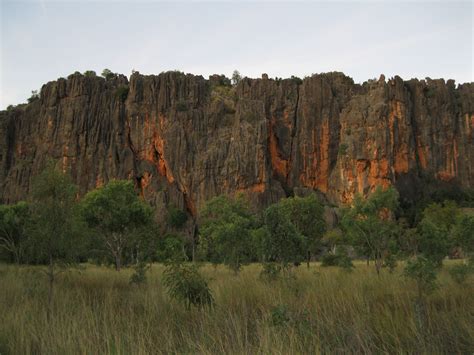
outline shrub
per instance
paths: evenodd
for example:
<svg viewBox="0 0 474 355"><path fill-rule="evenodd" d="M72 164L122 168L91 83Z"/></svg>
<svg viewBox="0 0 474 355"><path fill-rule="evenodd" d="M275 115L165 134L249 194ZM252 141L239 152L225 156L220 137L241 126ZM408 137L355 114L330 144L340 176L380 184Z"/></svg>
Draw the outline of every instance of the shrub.
<svg viewBox="0 0 474 355"><path fill-rule="evenodd" d="M103 70L101 75L107 80L113 79L116 75L116 74L112 72L112 71L108 69L105 69Z"/></svg>
<svg viewBox="0 0 474 355"><path fill-rule="evenodd" d="M173 206L169 206L168 211L168 223L171 227L176 228L181 228L186 222L188 217L185 211L184 211Z"/></svg>
<svg viewBox="0 0 474 355"><path fill-rule="evenodd" d="M134 274L131 275L130 280L130 284L137 284L135 285L145 284L147 281L146 276L146 272L149 268L149 266L145 264L147 263L141 262L134 266L134 270L135 270Z"/></svg>
<svg viewBox="0 0 474 355"><path fill-rule="evenodd" d="M96 77L96 72L91 70L86 71L84 72L84 76L89 77Z"/></svg>
<svg viewBox="0 0 474 355"><path fill-rule="evenodd" d="M296 76L293 76L292 74L291 79L291 80L297 84L297 85L301 85L303 82L304 81L300 78Z"/></svg>
<svg viewBox="0 0 474 355"><path fill-rule="evenodd" d="M435 290L437 286L436 282L437 274L436 276L437 267L437 263L433 261L422 256L419 256L415 259L409 260L406 265L404 272L405 276L412 279L416 281L418 292L419 299L421 299L426 295L430 293Z"/></svg>
<svg viewBox="0 0 474 355"><path fill-rule="evenodd" d="M347 154L348 145L344 143L343 143L339 145L338 154L338 155L343 156Z"/></svg>
<svg viewBox="0 0 474 355"><path fill-rule="evenodd" d="M195 264L187 264L175 261L169 264L168 264L163 274L163 283L170 297L175 300L183 303L188 311L193 306L200 308L207 306L212 307L214 300L213 296L206 280L199 272Z"/></svg>
<svg viewBox="0 0 474 355"><path fill-rule="evenodd" d="M449 273L450 275L456 283L462 285L464 284L466 280L473 271L473 269L471 265L467 264L458 264L449 269Z"/></svg>
<svg viewBox="0 0 474 355"><path fill-rule="evenodd" d="M397 265L397 261L396 257L392 254L391 254L385 258L382 267L384 267L388 268L390 273L392 273L395 269Z"/></svg>
<svg viewBox="0 0 474 355"><path fill-rule="evenodd" d="M274 281L280 278L281 273L282 269L281 265L272 262L268 262L263 264L263 268L260 274L260 279L263 281Z"/></svg>
<svg viewBox="0 0 474 355"><path fill-rule="evenodd" d="M39 99L39 95L37 90L33 90L31 93L30 99L29 97L28 99L28 103L31 103Z"/></svg>
<svg viewBox="0 0 474 355"><path fill-rule="evenodd" d="M123 86L119 86L116 90L115 94L118 99L123 103L127 99L129 91L129 87L125 85Z"/></svg>
<svg viewBox="0 0 474 355"><path fill-rule="evenodd" d="M282 304L272 308L271 313L271 321L272 325L277 326L283 326L285 325L291 320L287 305Z"/></svg>
<svg viewBox="0 0 474 355"><path fill-rule="evenodd" d="M346 249L341 247L337 249L336 253L329 253L323 256L321 266L325 267L332 266L337 266L349 271L351 271L354 266L351 259L348 255Z"/></svg>

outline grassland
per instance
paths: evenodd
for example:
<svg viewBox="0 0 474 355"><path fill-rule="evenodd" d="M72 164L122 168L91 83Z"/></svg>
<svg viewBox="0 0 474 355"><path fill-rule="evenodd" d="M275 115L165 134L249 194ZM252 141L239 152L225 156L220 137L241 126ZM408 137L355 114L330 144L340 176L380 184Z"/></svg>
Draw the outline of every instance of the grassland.
<svg viewBox="0 0 474 355"><path fill-rule="evenodd" d="M389 353L472 353L474 349L474 287L472 278L466 286L455 285L445 269L439 274L439 288L426 299L425 316L421 316L415 305L416 291L414 284L402 276L400 266L392 275L386 271L377 277L374 268L361 263L351 274L335 268L322 268L317 264L296 268L293 278L266 283L259 280L260 265L249 265L237 276L223 267L202 266L201 271L209 280L216 302L214 309L192 309L188 311L181 305L169 299L160 282L163 265L154 265L148 274L148 284L140 286L128 284L132 270L124 270L119 273L107 268L88 265L81 271L71 271L60 275L55 287L52 316L47 320L47 282L38 267L19 267L0 265L0 354L157 354L191 353L218 354Z"/></svg>

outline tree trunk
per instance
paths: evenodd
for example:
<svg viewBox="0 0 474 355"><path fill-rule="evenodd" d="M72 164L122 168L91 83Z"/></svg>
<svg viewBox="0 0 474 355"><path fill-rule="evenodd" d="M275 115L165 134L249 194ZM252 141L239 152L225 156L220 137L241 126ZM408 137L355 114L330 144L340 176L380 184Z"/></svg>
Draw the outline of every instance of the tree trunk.
<svg viewBox="0 0 474 355"><path fill-rule="evenodd" d="M307 267L309 270L310 266L311 254L309 250L307 252Z"/></svg>
<svg viewBox="0 0 474 355"><path fill-rule="evenodd" d="M50 253L49 260L48 270L47 274L49 283L48 296L48 300L47 319L49 320L51 316L52 308L53 297L54 277L54 269L53 258L51 254Z"/></svg>
<svg viewBox="0 0 474 355"><path fill-rule="evenodd" d="M116 253L115 257L115 261L116 271L120 271L121 269L121 258L119 253Z"/></svg>
<svg viewBox="0 0 474 355"><path fill-rule="evenodd" d="M382 261L381 257L375 257L375 260L374 261L376 270L378 277L380 274L380 270L382 265Z"/></svg>

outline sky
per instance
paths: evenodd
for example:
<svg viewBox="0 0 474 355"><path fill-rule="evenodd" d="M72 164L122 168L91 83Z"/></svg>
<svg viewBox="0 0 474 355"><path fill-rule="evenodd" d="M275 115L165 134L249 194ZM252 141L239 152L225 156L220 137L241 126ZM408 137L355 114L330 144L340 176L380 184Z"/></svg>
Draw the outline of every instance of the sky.
<svg viewBox="0 0 474 355"><path fill-rule="evenodd" d="M171 69L206 76L216 73L230 76L235 68L244 76L259 77L265 72L271 77L305 76L328 71L341 71L360 82L385 74L387 78L398 75L405 79L425 77L455 79L457 83L473 82L474 47L473 42L474 1L391 1L387 0L355 1L240 1L186 1L164 2L148 0L118 2L109 0L95 1L0 0L0 109L26 101L32 90L39 90L44 83L78 71L95 70L99 75L104 68L127 75L136 70L143 74L157 74Z"/></svg>

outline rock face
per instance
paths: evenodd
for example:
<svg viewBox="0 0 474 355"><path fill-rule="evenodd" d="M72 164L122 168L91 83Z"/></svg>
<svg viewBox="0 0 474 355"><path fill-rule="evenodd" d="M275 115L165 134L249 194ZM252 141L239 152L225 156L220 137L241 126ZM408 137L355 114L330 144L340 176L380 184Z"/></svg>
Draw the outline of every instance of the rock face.
<svg viewBox="0 0 474 355"><path fill-rule="evenodd" d="M82 194L115 178L133 179L144 198L160 209L170 203L195 215L205 201L218 194L244 192L255 205L263 206L302 189L320 190L332 204L348 203L356 193L368 193L378 185L386 186L394 183L402 176L424 172L466 187L474 187L474 83L455 86L453 81L435 80L416 80L404 81L400 78L372 80L360 85L341 73L318 74L300 81L296 79L274 80L263 74L262 79L244 79L235 87L230 86L228 79L215 75L206 80L202 77L176 72L167 72L156 76L132 75L129 80L121 75L109 80L77 74L44 85L38 100L0 113L0 197L3 204L27 198L33 178L50 158L56 159L78 185Z"/></svg>

